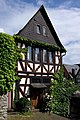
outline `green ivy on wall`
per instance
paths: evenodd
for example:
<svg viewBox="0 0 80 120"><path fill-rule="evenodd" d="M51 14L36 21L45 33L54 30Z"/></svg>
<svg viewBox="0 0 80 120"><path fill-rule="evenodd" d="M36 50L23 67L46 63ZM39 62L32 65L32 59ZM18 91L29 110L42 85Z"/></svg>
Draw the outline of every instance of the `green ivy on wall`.
<svg viewBox="0 0 80 120"><path fill-rule="evenodd" d="M12 88L14 82L17 78L16 73L16 64L17 66L16 62L17 63L16 61L18 60L19 55L17 51L17 47L13 37L9 35L4 33L0 33L0 91L5 92L10 91Z"/></svg>
<svg viewBox="0 0 80 120"><path fill-rule="evenodd" d="M21 42L19 43L23 42L22 43L24 42L27 46L39 47L40 48L46 49L50 51L61 51L62 53L67 51L66 50L64 47L61 47L49 44L42 42L41 42L34 40L30 40L26 38L16 35L15 35L13 36L16 42Z"/></svg>

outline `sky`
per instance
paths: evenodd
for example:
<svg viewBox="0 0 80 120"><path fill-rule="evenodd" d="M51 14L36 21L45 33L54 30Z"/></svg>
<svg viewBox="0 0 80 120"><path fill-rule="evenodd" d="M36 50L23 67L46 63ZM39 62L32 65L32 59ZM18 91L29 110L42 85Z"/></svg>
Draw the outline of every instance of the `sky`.
<svg viewBox="0 0 80 120"><path fill-rule="evenodd" d="M67 51L66 55L63 58L63 63L66 64L79 64L80 62L80 0L0 0L0 32L4 32L11 35L16 34L19 30L23 28L24 26L31 18L37 11L40 7L43 4L53 25L58 36L62 44L63 44Z"/></svg>

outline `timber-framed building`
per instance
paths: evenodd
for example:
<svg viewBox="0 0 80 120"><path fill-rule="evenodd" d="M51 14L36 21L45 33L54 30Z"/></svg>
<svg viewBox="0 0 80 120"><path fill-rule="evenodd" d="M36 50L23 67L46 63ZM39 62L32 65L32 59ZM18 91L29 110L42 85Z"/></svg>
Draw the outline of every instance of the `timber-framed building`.
<svg viewBox="0 0 80 120"><path fill-rule="evenodd" d="M18 47L19 49L27 48L27 51L22 53L23 59L18 61L17 62L17 75L19 76L20 80L19 79L16 83L18 94L18 98L22 97L22 96L26 97L31 100L32 106L34 108L39 108L41 100L42 100L44 94L49 92L49 88L51 83L51 80L53 73L59 69L62 63L62 54L66 52L57 35L45 10L44 6L42 5L38 11L36 13L23 28L18 33L15 39L16 39Z"/></svg>

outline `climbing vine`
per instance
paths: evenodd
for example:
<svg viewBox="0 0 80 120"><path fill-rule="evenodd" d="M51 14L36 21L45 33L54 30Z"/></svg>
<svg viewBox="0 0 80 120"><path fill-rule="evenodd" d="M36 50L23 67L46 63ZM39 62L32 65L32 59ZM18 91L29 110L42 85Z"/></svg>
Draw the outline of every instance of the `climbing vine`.
<svg viewBox="0 0 80 120"><path fill-rule="evenodd" d="M26 38L16 35L13 36L16 42L21 42L19 43L23 42L21 43L25 42L23 43L27 44L27 46L39 47L40 48L46 49L50 51L55 51L53 50L64 52L66 52L66 49L63 47L61 47L49 44L42 42L40 42L36 40L30 40Z"/></svg>
<svg viewBox="0 0 80 120"><path fill-rule="evenodd" d="M17 47L13 37L9 35L4 33L0 33L0 91L5 92L10 91L12 88L14 82L17 78L16 73L16 63L18 62L16 62L19 56L18 52L17 51Z"/></svg>

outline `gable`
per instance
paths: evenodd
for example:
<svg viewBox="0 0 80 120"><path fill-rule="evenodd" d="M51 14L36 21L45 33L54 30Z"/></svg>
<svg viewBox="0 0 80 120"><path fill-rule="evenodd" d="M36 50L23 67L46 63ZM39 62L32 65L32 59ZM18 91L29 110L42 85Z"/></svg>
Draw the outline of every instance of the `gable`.
<svg viewBox="0 0 80 120"><path fill-rule="evenodd" d="M18 35L22 36L23 37L27 38L31 40L36 40L37 41L46 43L57 46L62 47L64 48L59 39L50 21L49 17L48 17L46 12L43 6L41 6L41 7L37 12L30 20L24 27L23 29L19 31ZM40 34L37 33L37 25L41 26L40 27ZM46 31L46 35L43 35L43 27L45 27Z"/></svg>
<svg viewBox="0 0 80 120"><path fill-rule="evenodd" d="M51 44L57 45L57 42L56 44L55 40L52 35L43 17L40 11L32 18L34 19L31 19L31 20L26 26L19 34L21 36L27 38L31 40L36 40L40 42L45 42ZM40 25L41 32L39 35L37 32L37 25ZM47 34L46 32L46 36L43 35L43 29L41 29L45 26Z"/></svg>

